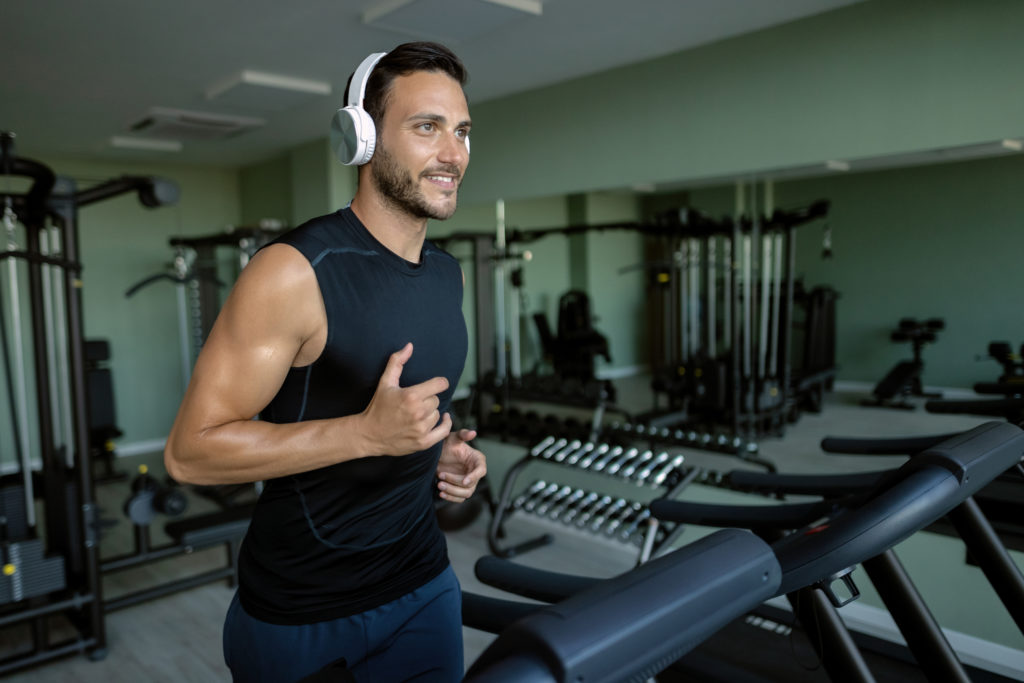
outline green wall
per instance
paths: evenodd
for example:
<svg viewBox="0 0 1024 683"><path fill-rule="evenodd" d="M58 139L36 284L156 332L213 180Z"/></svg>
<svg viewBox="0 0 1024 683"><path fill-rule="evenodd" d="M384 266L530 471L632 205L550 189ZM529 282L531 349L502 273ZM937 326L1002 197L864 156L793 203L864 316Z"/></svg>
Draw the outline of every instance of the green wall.
<svg viewBox="0 0 1024 683"><path fill-rule="evenodd" d="M54 170L78 178L110 177L122 172L165 176L178 183L182 196L177 206L154 209L143 208L133 196L127 195L84 208L80 213L83 271L84 316L86 335L110 339L119 424L124 432L124 443L166 438L184 390L180 358L176 290L170 282L155 283L126 300L124 290L146 276L167 271L174 254L167 241L173 236L215 234L239 222L238 174L232 170L166 166L129 167L124 165L74 165L53 163Z"/></svg>
<svg viewBox="0 0 1024 683"><path fill-rule="evenodd" d="M631 66L500 99L471 104L474 123L474 159L463 197L469 201L576 193L648 183L734 178L757 172L840 159L847 160L1017 137L1024 131L1024 90L1010 85L1023 80L1024 46L1018 28L1024 20L1024 4L1013 0L954 1L890 0L860 3L828 13Z"/></svg>
<svg viewBox="0 0 1024 683"><path fill-rule="evenodd" d="M240 209L238 175L234 170L170 165L123 163L89 163L41 159L59 175L74 178L79 189L123 175L156 175L174 180L180 188L180 201L176 206L147 209L140 204L135 194L126 194L82 208L78 214L82 271L83 318L86 338L109 339L118 424L125 434L118 442L129 445L160 442L167 434L184 390L183 373L179 343L176 286L166 281L156 282L126 299L125 292L133 285L152 274L172 272L173 251L167 242L173 236L217 233L239 221ZM11 439L6 396L0 421L5 455ZM21 311L28 321L27 301Z"/></svg>
<svg viewBox="0 0 1024 683"><path fill-rule="evenodd" d="M910 344L889 342L889 334L901 317L944 317L947 330L940 332L936 343L924 348L925 384L950 387L969 387L979 381L995 381L1001 370L993 360L977 361L986 355L989 341L1008 340L1017 349L1024 340L1024 321L1019 294L1024 288L1024 274L1019 267L1019 255L1024 252L1020 191L1024 183L1024 158L1017 156L843 176L778 184L775 197L780 205L798 206L818 198L831 199L832 259L821 259L821 225L798 232L798 268L809 284L828 283L840 291L838 353L842 379L877 382L891 364L911 356Z"/></svg>
<svg viewBox="0 0 1024 683"><path fill-rule="evenodd" d="M257 164L246 166L239 173L241 213L241 223L245 225L255 225L265 219L277 220L284 224L288 224L293 215L292 184L293 169L290 164L288 155L282 155Z"/></svg>

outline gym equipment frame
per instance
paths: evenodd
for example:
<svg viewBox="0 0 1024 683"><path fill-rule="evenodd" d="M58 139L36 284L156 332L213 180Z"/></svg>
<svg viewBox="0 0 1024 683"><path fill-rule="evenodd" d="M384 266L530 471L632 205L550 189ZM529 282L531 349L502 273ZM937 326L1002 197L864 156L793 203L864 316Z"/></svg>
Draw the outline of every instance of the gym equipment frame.
<svg viewBox="0 0 1024 683"><path fill-rule="evenodd" d="M91 466L87 411L77 211L80 207L129 192L137 192L142 203L150 208L177 201L178 187L160 178L127 175L78 191L73 180L57 176L44 164L14 155L13 133L0 135L0 175L27 178L32 184L25 193L1 192L8 248L0 254L8 269L5 306L14 330L9 340L4 322L3 348L20 481L4 487L3 503L6 516L0 547L4 563L0 586L0 628L30 623L31 647L0 659L0 675L80 651L98 660L107 653L98 541L98 520ZM58 642L51 642L50 618L60 615L66 618L75 634ZM23 333L20 282L26 280L30 328ZM37 495L33 462L36 456L41 464L42 495ZM24 333L31 341L31 361L27 361L20 344ZM35 498L42 497L42 519L36 520ZM23 229L24 248L19 248L19 223ZM35 406L29 406L28 394L35 393ZM19 264L24 264L27 273L19 273Z"/></svg>

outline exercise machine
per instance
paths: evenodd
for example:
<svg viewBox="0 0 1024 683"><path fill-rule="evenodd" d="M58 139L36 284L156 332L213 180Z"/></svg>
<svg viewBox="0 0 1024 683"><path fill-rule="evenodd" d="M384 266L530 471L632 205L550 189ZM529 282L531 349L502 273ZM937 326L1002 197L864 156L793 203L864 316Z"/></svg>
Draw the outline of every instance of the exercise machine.
<svg viewBox="0 0 1024 683"><path fill-rule="evenodd" d="M0 530L3 571L0 580L0 629L28 623L31 642L0 659L0 675L73 653L87 652L90 657L102 658L107 650L98 546L99 526L92 469L81 301L82 266L79 257L78 208L119 195L135 193L144 207L153 208L177 202L178 188L167 180L148 176L123 176L79 190L72 179L57 176L47 165L15 155L13 133L1 133L0 138L0 175L27 179L31 186L24 192L0 191L7 248L0 255L4 266L2 344L8 397L11 441L0 444L0 454L14 453L15 476L4 478L2 499L5 514ZM50 619L63 615L73 630L71 635L56 641L50 631Z"/></svg>
<svg viewBox="0 0 1024 683"><path fill-rule="evenodd" d="M884 476L859 495L840 504L822 503L792 507L775 517L775 523L798 529L814 523L813 533L792 533L770 543L781 573L777 588L747 593L738 584L729 591L734 601L721 606L724 596L716 591L725 581L745 575L752 564L737 554L732 562L699 563L702 549L694 544L655 558L649 574L644 566L611 580L576 577L523 567L495 557L480 558L475 569L484 583L533 599L557 604L541 608L464 593L463 624L501 634L467 672L468 681L580 681L642 680L663 670L670 681L673 662L742 611L744 597L754 606L766 598L810 589L798 613L831 648L822 660L835 681L871 681L875 680L838 616L833 601L841 601L832 584L852 585L851 567L878 556L964 502L999 473L1020 463L1024 430L1004 423L990 423L943 443ZM694 517L694 505L662 498L652 503L652 518L686 523ZM770 567L760 568L764 584L776 583ZM709 623L708 610L722 609L721 621ZM711 535L708 543L728 545L731 539ZM665 568L678 552L680 564ZM824 513L829 524L817 523Z"/></svg>
<svg viewBox="0 0 1024 683"><path fill-rule="evenodd" d="M714 219L690 208L659 213L652 229L645 232L647 242L648 302L654 394L666 404L639 419L653 427L687 427L710 431L723 424L728 439L738 436L753 444L762 433L783 433L786 420L795 420L803 406L819 411L822 395L834 376L834 344L835 292L824 288L797 298L798 284L795 273L796 228L827 217L829 202L821 201L800 209ZM795 373L792 358L797 345L800 350L800 373Z"/></svg>
<svg viewBox="0 0 1024 683"><path fill-rule="evenodd" d="M938 332L945 328L944 320L937 318L922 320L911 318L904 318L899 321L898 328L890 334L890 339L895 342L911 342L914 358L898 362L875 386L872 393L872 398L862 401L862 405L873 407L877 406L904 409L914 409L915 405L908 401L908 397L940 398L942 394L925 392L923 388L922 377L924 366L922 351L925 346L936 341Z"/></svg>

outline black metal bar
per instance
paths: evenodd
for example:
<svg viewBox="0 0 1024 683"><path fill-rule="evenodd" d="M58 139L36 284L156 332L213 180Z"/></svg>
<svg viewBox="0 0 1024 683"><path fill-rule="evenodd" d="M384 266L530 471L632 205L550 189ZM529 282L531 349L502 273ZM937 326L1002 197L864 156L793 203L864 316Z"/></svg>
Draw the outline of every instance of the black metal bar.
<svg viewBox="0 0 1024 683"><path fill-rule="evenodd" d="M0 661L0 675L6 674L32 667L51 660L83 652L96 646L97 642L95 638L82 638L69 640L56 644L41 652L24 655L19 655Z"/></svg>
<svg viewBox="0 0 1024 683"><path fill-rule="evenodd" d="M234 567L224 567L161 585L108 600L103 603L103 609L107 613L133 606L151 600L219 580L230 579L235 575Z"/></svg>
<svg viewBox="0 0 1024 683"><path fill-rule="evenodd" d="M99 184L75 193L73 198L76 205L80 207L111 198L130 192L138 192L141 203L148 208L177 203L178 195L178 189L175 184L165 179L148 176L123 176Z"/></svg>
<svg viewBox="0 0 1024 683"><path fill-rule="evenodd" d="M48 548L67 557L67 534L64 527L67 519L65 494L63 483L64 464L57 461L54 447L49 357L48 353L42 263L29 261L27 265L32 347L35 388L38 443L43 472L49 474L44 480L46 508L60 510L60 514L45 514L45 523ZM33 254L40 254L40 232L45 229L45 216L41 216L39 222L25 222L26 251Z"/></svg>
<svg viewBox="0 0 1024 683"><path fill-rule="evenodd" d="M954 526L967 547L972 559L980 567L1020 630L1024 633L1024 578L1003 544L975 500L971 496L946 516Z"/></svg>
<svg viewBox="0 0 1024 683"><path fill-rule="evenodd" d="M796 250L795 245L796 231L795 227L790 227L785 234L786 282L786 294L784 306L785 312L780 331L782 336L781 353L782 373L780 405L783 413L779 422L781 435L785 429L787 404L791 393L792 371L791 355L792 349L793 310L795 295Z"/></svg>
<svg viewBox="0 0 1024 683"><path fill-rule="evenodd" d="M26 222L38 223L44 219L46 202L49 197L55 183L56 178L51 169L40 163L29 159L21 158L13 155L13 146L14 134L5 131L0 136L0 174L7 176L20 176L32 178L33 183L28 191L23 195L24 199L23 209L28 215L24 217ZM5 201L10 195L3 195Z"/></svg>
<svg viewBox="0 0 1024 683"><path fill-rule="evenodd" d="M742 383L740 365L740 295L739 286L741 244L741 238L739 220L733 224L731 257L732 263L728 265L733 271L730 279L731 287L730 297L731 315L731 346L730 351L731 367L731 388L733 437L738 436L740 432L740 416ZM743 436L749 441L749 431Z"/></svg>
<svg viewBox="0 0 1024 683"><path fill-rule="evenodd" d="M81 288L81 282L77 273L64 271L64 291L69 359L69 389L71 397L73 439L78 480L77 484L81 514L75 515L77 536L80 540L85 582L89 592L96 597L89 610L91 632L97 648L104 649L106 645L105 621L102 606L102 584L99 562L98 533L93 524L96 513L94 485L90 459L86 388ZM65 258L76 262L80 260L77 218L77 208L72 199L51 200L51 210L62 229L62 242Z"/></svg>
<svg viewBox="0 0 1024 683"><path fill-rule="evenodd" d="M551 534L545 534L513 546L506 548L501 546L498 540L504 533L503 524L514 486L520 471L534 459L531 455L527 455L515 463L509 470L504 479L501 493L488 529L488 544L492 553L499 557L510 558L536 548L552 543L554 539Z"/></svg>
<svg viewBox="0 0 1024 683"><path fill-rule="evenodd" d="M188 548L180 544L170 544L123 555L121 555L101 561L101 570L105 574L135 567L143 564L188 553Z"/></svg>
<svg viewBox="0 0 1024 683"><path fill-rule="evenodd" d="M830 679L834 683L874 683L875 679L842 620L822 590L814 587L806 587L787 595L791 605Z"/></svg>
<svg viewBox="0 0 1024 683"><path fill-rule="evenodd" d="M476 361L475 393L478 425L486 424L493 402L489 389L489 378L496 366L496 353L504 352L496 338L494 315L493 236L479 235L473 239L474 277L474 318ZM498 345L493 348L488 345L492 342ZM502 408L508 407L503 403Z"/></svg>
<svg viewBox="0 0 1024 683"><path fill-rule="evenodd" d="M34 263L50 265L72 270L78 273L81 269L81 264L70 261L66 259L46 256L36 253L23 250L12 250L8 251L0 252L0 261L10 258L16 258L30 263Z"/></svg>
<svg viewBox="0 0 1024 683"><path fill-rule="evenodd" d="M55 614L71 609L77 610L82 609L95 600L94 595L77 596L61 601L33 608L22 610L12 614L0 617L0 628L2 628L38 617Z"/></svg>
<svg viewBox="0 0 1024 683"><path fill-rule="evenodd" d="M903 636L919 667L930 681L970 683L970 679L938 624L892 549L861 563Z"/></svg>

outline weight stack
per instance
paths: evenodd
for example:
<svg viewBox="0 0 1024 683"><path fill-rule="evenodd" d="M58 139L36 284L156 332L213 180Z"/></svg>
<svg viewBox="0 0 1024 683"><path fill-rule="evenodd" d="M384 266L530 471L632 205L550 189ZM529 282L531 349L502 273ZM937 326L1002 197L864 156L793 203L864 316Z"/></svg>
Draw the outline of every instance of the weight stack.
<svg viewBox="0 0 1024 683"><path fill-rule="evenodd" d="M9 604L29 598L48 594L66 588L66 582L64 561L62 557L45 558L43 544L38 538L30 540L4 544L3 551L5 561L0 572L0 604Z"/></svg>
<svg viewBox="0 0 1024 683"><path fill-rule="evenodd" d="M0 489L0 513L3 517L5 529L5 539L21 540L31 536L27 519L24 487L19 486L5 486Z"/></svg>

